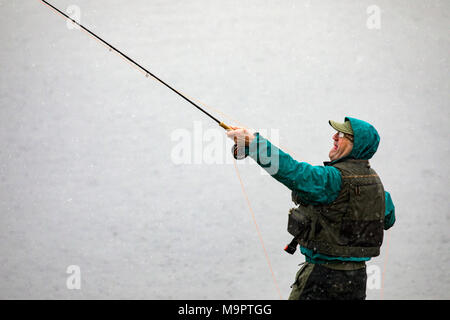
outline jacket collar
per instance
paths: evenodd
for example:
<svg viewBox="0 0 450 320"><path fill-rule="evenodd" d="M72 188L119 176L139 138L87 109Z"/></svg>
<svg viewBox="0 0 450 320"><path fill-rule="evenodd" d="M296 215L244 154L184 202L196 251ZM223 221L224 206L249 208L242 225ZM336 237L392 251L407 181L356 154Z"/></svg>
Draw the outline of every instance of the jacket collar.
<svg viewBox="0 0 450 320"><path fill-rule="evenodd" d="M356 159L352 157L348 156L335 160L331 161L327 161L323 162L324 166L327 166L334 165L334 164L346 161L359 162L363 162L369 164L369 160L363 159Z"/></svg>

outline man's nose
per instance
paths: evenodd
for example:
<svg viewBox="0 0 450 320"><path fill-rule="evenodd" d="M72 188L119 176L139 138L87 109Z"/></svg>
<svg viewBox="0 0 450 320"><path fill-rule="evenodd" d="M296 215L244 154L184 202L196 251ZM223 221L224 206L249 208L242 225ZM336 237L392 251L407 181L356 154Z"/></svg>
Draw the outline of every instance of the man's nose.
<svg viewBox="0 0 450 320"><path fill-rule="evenodd" d="M337 131L332 137L333 140L338 141L339 139L339 135Z"/></svg>

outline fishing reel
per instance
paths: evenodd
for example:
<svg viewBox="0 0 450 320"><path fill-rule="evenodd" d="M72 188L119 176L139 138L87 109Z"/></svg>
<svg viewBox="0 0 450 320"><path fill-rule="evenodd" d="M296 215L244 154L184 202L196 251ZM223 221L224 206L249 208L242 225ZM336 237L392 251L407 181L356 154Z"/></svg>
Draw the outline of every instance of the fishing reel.
<svg viewBox="0 0 450 320"><path fill-rule="evenodd" d="M232 152L233 156L236 160L240 160L244 159L249 155L248 151L248 147L240 148L236 145L238 144L234 144L232 148Z"/></svg>

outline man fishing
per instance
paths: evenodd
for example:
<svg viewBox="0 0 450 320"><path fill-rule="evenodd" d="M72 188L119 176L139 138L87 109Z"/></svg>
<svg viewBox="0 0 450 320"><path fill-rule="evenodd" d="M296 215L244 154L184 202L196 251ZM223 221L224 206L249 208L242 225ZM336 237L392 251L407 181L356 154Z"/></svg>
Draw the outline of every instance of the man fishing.
<svg viewBox="0 0 450 320"><path fill-rule="evenodd" d="M337 131L333 136L333 145L329 153L330 161L321 166L313 166L305 162L298 162L257 133L245 128L234 127L226 133L242 149L277 180L292 190L292 200L297 206L289 211L288 231L295 237L285 250L293 254L298 244L306 261L296 275L289 300L313 300L332 299L363 300L366 296L366 260L379 255L384 231L390 228L395 222L395 208L389 193L385 191L380 179L369 163L378 148L380 138L375 128L367 122L346 116L344 124L329 120L330 125Z"/></svg>
<svg viewBox="0 0 450 320"><path fill-rule="evenodd" d="M251 157L277 180L292 190L292 198L297 207L292 209L289 214L288 231L295 237L285 250L292 254L299 243L301 252L306 257L306 262L297 274L289 299L365 299L366 277L365 262L378 255L383 237L383 229L387 230L394 224L395 218L394 206L389 193L385 192L382 183L368 161L376 152L379 142L379 135L373 126L366 122L352 118L345 118L345 123L329 122L338 131L333 137L334 144L329 154L330 161L321 166L313 166L304 162L299 162L273 145L257 133L252 132L246 128L230 127L209 113L186 96L139 64L134 60L45 0L40 1L69 21L133 65L147 77L151 77L181 97L206 115L227 131L227 135L237 142L233 150L235 158L241 158L240 151Z"/></svg>

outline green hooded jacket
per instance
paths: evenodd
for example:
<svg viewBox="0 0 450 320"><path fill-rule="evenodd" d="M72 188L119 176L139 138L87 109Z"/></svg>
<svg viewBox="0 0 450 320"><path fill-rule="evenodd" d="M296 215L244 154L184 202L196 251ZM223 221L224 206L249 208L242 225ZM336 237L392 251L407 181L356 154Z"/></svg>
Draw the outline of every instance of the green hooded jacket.
<svg viewBox="0 0 450 320"><path fill-rule="evenodd" d="M283 184L291 190L297 191L302 201L307 204L327 204L332 202L338 197L342 184L341 172L336 168L328 165L314 166L307 163L294 160L291 156L270 143L270 141L256 133L256 137L248 147L248 154L275 179ZM372 125L364 121L353 118L347 117L344 119L350 121L354 134L354 143L352 151L346 158L370 160L376 152L380 141L378 133ZM350 261L366 261L371 259L369 258L337 257L314 253L307 248L301 247L300 252L305 255L306 261L313 263L323 263L331 260ZM385 214L385 231L394 225L395 219L395 207L389 193L385 191L385 201L386 205Z"/></svg>

